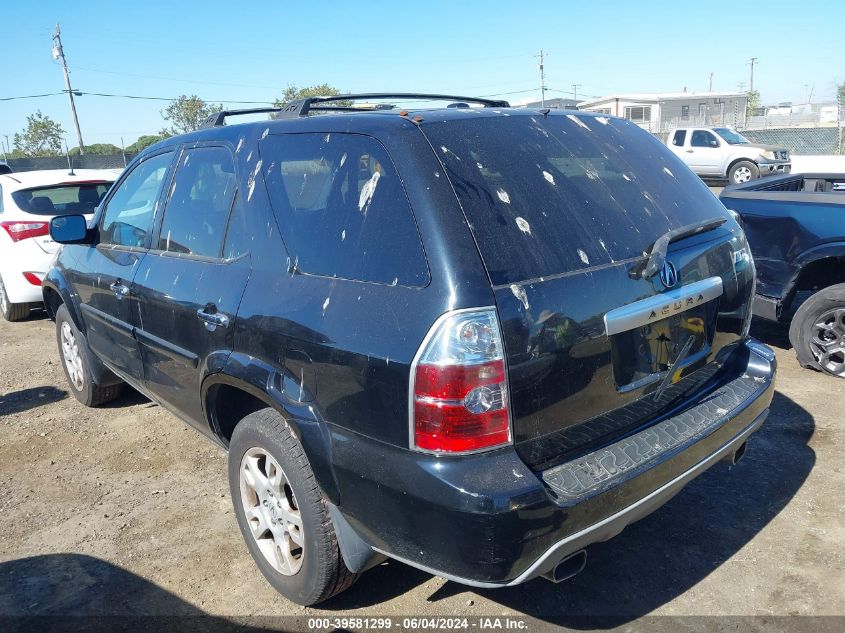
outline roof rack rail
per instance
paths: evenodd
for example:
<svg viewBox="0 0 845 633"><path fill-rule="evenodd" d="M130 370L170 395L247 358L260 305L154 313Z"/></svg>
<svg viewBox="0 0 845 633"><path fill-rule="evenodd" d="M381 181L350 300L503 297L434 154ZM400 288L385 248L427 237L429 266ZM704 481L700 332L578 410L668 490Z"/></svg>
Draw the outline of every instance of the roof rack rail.
<svg viewBox="0 0 845 633"><path fill-rule="evenodd" d="M241 109L233 110L223 110L209 116L199 129L205 129L215 127L220 127L225 125L225 119L230 116L279 112L284 108L276 107L264 107L262 108Z"/></svg>
<svg viewBox="0 0 845 633"><path fill-rule="evenodd" d="M304 98L290 102L286 107L278 111L277 118L284 118L302 116L307 116L311 110L320 110L324 111L336 109L346 111L370 111L370 109L347 106L324 106L323 104L334 102L367 99L402 99L425 100L477 103L487 107L494 107L505 108L511 106L507 101L473 97L440 94L418 93L358 93Z"/></svg>
<svg viewBox="0 0 845 633"><path fill-rule="evenodd" d="M361 93L312 97L292 101L283 107L269 107L229 110L224 110L210 115L200 127L202 129L225 126L225 118L230 116L266 113L275 114L277 118L282 118L306 116L313 110L334 110L351 112L356 111L370 111L384 109L392 109L393 106L384 105L373 107L359 107L344 105L339 106L325 105L333 102L366 99L406 99L448 101L461 104L476 103L488 107L506 108L511 106L507 101L482 98L439 94L415 93Z"/></svg>

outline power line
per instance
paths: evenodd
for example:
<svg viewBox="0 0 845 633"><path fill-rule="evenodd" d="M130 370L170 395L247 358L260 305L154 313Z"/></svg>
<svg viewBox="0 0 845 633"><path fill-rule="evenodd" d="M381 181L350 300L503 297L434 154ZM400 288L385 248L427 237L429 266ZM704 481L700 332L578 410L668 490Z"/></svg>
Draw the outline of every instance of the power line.
<svg viewBox="0 0 845 633"><path fill-rule="evenodd" d="M8 97L0 97L0 101L8 101L26 99L40 98L44 97L55 96L64 94L64 90L60 92L46 93L33 95L29 95Z"/></svg>
<svg viewBox="0 0 845 633"><path fill-rule="evenodd" d="M170 101L175 101L179 97L165 97L134 95L117 94L107 93L89 92L78 90L73 90L73 95L78 96L93 96L113 98L121 98L141 100ZM47 93L32 95L5 97L0 97L0 101L7 101L55 96L65 94L66 90L61 92ZM253 104L260 105L273 104L273 101L245 101L225 99L202 99L208 103L216 102L221 103L246 104Z"/></svg>
<svg viewBox="0 0 845 633"><path fill-rule="evenodd" d="M559 93L564 94L575 95L576 93L569 91L559 90L551 88L547 88L547 91ZM602 95L594 95L583 93L577 93L581 95L579 96L590 98L600 98ZM579 86L580 88L580 83Z"/></svg>
<svg viewBox="0 0 845 633"><path fill-rule="evenodd" d="M508 95L529 93L530 92L536 92L536 88L532 88L530 89L507 92L489 94L483 95L478 96L484 98L487 97L504 96Z"/></svg>
<svg viewBox="0 0 845 633"><path fill-rule="evenodd" d="M83 71L131 77L188 83L204 85L211 85L269 89L277 90L279 87L275 86L248 84L207 81L202 81L180 78L132 73L114 71L78 66L69 66L70 69Z"/></svg>
<svg viewBox="0 0 845 633"><path fill-rule="evenodd" d="M94 96L114 98L121 98L141 100L170 101L175 101L179 97L168 97L146 96L119 94L91 92L75 91L78 94L90 96ZM246 101L222 99L201 99L207 103L219 102L222 103L249 104L266 105L276 103L272 101Z"/></svg>

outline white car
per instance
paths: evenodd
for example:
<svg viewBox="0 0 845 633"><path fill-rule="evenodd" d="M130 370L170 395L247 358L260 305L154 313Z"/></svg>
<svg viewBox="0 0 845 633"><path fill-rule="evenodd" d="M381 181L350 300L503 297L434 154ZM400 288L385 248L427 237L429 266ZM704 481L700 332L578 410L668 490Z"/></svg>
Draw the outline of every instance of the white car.
<svg viewBox="0 0 845 633"><path fill-rule="evenodd" d="M122 170L76 170L72 173L66 169L19 172L0 175L0 311L7 321L16 321L27 317L33 305L42 303L41 282L59 246L49 237L49 222L52 217L65 214L83 214L90 218L102 198Z"/></svg>

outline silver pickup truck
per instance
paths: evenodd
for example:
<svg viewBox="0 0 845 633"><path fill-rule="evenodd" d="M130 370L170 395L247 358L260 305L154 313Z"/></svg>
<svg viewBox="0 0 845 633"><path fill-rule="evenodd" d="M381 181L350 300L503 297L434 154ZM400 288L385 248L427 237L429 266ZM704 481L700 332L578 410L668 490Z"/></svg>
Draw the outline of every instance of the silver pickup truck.
<svg viewBox="0 0 845 633"><path fill-rule="evenodd" d="M780 147L754 143L735 131L725 127L701 128L678 128L671 131L666 142L667 146L699 176L713 178L727 178L731 184L738 184L750 181L765 175L790 173L791 169L790 155L787 149Z"/></svg>

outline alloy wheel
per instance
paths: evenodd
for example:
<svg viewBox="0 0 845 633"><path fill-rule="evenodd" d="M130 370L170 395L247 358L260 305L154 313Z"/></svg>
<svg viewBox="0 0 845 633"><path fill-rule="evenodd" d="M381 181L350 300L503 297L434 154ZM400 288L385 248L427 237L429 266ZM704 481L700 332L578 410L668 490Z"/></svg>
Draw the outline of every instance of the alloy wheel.
<svg viewBox="0 0 845 633"><path fill-rule="evenodd" d="M816 321L812 328L810 340L810 348L821 368L827 372L839 376L845 376L845 308L835 308L823 313Z"/></svg>
<svg viewBox="0 0 845 633"><path fill-rule="evenodd" d="M737 169L734 173L734 182L738 184L748 182L752 179L752 175L751 171L748 167L742 166Z"/></svg>
<svg viewBox="0 0 845 633"><path fill-rule="evenodd" d="M69 323L66 321L61 324L61 345L63 357L71 384L79 391L82 391L84 387L84 374L81 355L80 354L78 341Z"/></svg>
<svg viewBox="0 0 845 633"><path fill-rule="evenodd" d="M277 572L289 576L295 575L302 566L305 549L302 515L287 477L277 460L263 448L253 447L244 454L240 469L240 494L242 506L251 535L265 559Z"/></svg>

